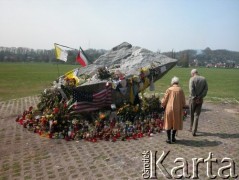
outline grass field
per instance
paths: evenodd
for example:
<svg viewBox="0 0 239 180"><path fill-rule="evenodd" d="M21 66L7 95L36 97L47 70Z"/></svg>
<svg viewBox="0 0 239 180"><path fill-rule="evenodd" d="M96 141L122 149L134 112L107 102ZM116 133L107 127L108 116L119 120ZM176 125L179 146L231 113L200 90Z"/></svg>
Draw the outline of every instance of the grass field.
<svg viewBox="0 0 239 180"><path fill-rule="evenodd" d="M56 64L51 64L43 63L39 64L35 63L0 63L0 101L18 98L27 96L36 95L43 91L45 88L49 87L54 80L58 77L58 69ZM231 101L238 102L239 100L239 83L238 79L239 75L239 69L226 69L204 68L198 68L199 73L204 76L205 76L208 82L209 88L208 94L206 98L207 100L220 101L220 99L227 99ZM165 76L155 83L155 92L160 93L164 93L166 89L170 86L171 78L176 75L180 80L180 84L184 91L186 96L188 97L188 80L189 82L191 68L181 68L175 67L165 75ZM59 64L59 74L61 75L68 71L80 66L78 65L67 65Z"/></svg>
<svg viewBox="0 0 239 180"><path fill-rule="evenodd" d="M0 101L12 99L39 94L46 88L50 86L53 81L58 78L58 71L57 64L39 63L0 63ZM58 64L60 76L61 75L68 71L80 66Z"/></svg>
<svg viewBox="0 0 239 180"><path fill-rule="evenodd" d="M239 102L239 83L238 79L239 75L239 69L229 69L209 68L197 68L199 72L200 75L204 76L207 80L209 89L208 93L206 97L207 100L217 101L226 100L232 102ZM192 68L183 68L175 67L170 71L165 75L165 76L155 83L156 91L163 93L165 92L165 91L170 85L171 80L173 76L175 76L179 77L180 81L180 85L183 89L187 98L189 95L189 90L188 86L190 77L190 73Z"/></svg>

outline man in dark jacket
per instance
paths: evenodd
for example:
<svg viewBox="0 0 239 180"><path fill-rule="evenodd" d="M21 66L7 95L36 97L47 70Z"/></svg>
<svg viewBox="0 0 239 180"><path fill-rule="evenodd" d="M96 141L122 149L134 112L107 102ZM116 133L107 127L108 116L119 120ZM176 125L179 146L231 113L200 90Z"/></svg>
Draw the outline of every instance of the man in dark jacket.
<svg viewBox="0 0 239 180"><path fill-rule="evenodd" d="M203 102L203 98L207 95L208 87L207 81L206 81L205 77L201 76L199 76L197 69L193 69L191 72L191 77L189 83L189 94L190 92L189 99L189 104L191 120L190 131L191 131L193 136L197 136L196 135L198 124L199 115L200 115Z"/></svg>

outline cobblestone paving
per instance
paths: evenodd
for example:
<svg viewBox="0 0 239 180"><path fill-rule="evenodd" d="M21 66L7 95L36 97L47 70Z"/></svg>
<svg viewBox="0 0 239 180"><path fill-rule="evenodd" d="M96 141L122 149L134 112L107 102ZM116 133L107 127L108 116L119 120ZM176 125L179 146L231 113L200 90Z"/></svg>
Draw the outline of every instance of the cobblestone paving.
<svg viewBox="0 0 239 180"><path fill-rule="evenodd" d="M49 139L38 135L28 131L14 121L16 116L21 113L30 106L35 106L38 101L38 97L34 96L24 98L0 102L0 179L4 180L25 179L63 179L87 179L91 180L98 179L142 179L142 171L144 166L142 152L147 151L158 152L158 159L163 152L170 151L168 155L163 162L164 168L170 173L173 168L182 164L182 162L174 162L177 157L185 158L188 164L188 173L192 175L193 171L193 165L192 158L208 158L211 151L213 158L217 158L218 162L212 164L212 173L219 179L218 171L220 168L230 164L229 162L221 162L223 158L227 157L232 159L236 165L233 173L239 175L239 109L238 105L222 104L215 105L210 103L203 104L203 111L200 117L198 136L193 137L188 130L189 126L189 118L187 118L184 124L184 130L180 131L177 136L177 144L165 144L166 134L163 132L156 134L152 137L146 137L136 140L111 142L105 141L100 141L96 143L81 141L67 141L59 139ZM207 163L199 163L198 168L198 175L199 179L209 179L207 175ZM157 167L156 170L158 179L167 179ZM225 176L230 173L229 168L223 172ZM182 173L182 168L178 173Z"/></svg>

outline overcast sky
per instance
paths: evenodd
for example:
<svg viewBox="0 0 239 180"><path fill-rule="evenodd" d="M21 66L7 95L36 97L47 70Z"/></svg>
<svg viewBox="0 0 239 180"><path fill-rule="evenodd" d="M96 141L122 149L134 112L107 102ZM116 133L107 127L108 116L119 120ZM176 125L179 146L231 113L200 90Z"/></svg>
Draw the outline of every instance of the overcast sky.
<svg viewBox="0 0 239 180"><path fill-rule="evenodd" d="M126 41L134 46L139 46L154 51L160 50L162 52L174 50L178 51L186 49L204 49L209 46L212 49L226 49L235 51L239 51L239 0L0 0L0 46L11 47L26 47L36 49L50 49L54 48L54 42L78 49L80 45L84 49L92 48L95 49L104 49L108 50L121 43Z"/></svg>

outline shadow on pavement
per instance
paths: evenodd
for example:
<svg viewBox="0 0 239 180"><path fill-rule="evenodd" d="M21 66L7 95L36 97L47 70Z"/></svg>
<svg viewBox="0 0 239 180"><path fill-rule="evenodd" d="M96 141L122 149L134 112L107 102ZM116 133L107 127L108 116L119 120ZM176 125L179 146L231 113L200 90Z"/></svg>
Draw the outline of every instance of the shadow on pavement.
<svg viewBox="0 0 239 180"><path fill-rule="evenodd" d="M176 144L179 144L187 146L200 147L210 147L217 146L223 143L219 141L209 141L205 139L206 140L188 140L180 139L182 140L177 140Z"/></svg>
<svg viewBox="0 0 239 180"><path fill-rule="evenodd" d="M196 135L198 136L216 136L224 139L231 138L239 138L239 133L234 134L222 133L215 133L205 132L201 132Z"/></svg>
<svg viewBox="0 0 239 180"><path fill-rule="evenodd" d="M211 109L203 108L202 107L201 112L213 111Z"/></svg>
<svg viewBox="0 0 239 180"><path fill-rule="evenodd" d="M213 111L211 109L203 108L202 107L201 112ZM189 118L190 118L190 109L185 109L187 113Z"/></svg>

